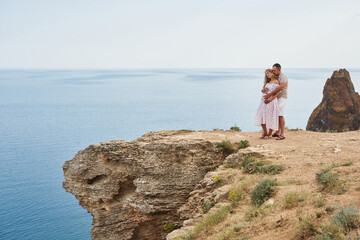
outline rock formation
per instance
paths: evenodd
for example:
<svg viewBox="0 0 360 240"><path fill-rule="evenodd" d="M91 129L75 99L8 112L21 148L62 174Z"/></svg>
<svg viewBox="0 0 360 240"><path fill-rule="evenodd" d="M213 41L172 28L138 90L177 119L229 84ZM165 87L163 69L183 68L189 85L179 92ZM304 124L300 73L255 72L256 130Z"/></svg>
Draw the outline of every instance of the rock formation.
<svg viewBox="0 0 360 240"><path fill-rule="evenodd" d="M87 209L93 215L93 225L91 233L92 239L144 239L153 240L164 239L167 233L164 229L165 222L170 222L176 226L182 225L176 210L185 203L190 193L210 169L219 166L226 157L215 147L215 143L201 139L187 139L177 135L176 131L162 131L160 132L151 132L131 142L120 140L92 145L76 154L74 158L66 162L63 167L65 179L63 186L65 190L72 193L79 201L81 206Z"/></svg>
<svg viewBox="0 0 360 240"><path fill-rule="evenodd" d="M354 89L349 73L346 69L341 69L338 71L334 71L331 78L327 79L323 92L323 98L320 104L315 108L308 121L306 130L323 132L328 131L332 131L339 132L359 129L360 125L360 96Z"/></svg>

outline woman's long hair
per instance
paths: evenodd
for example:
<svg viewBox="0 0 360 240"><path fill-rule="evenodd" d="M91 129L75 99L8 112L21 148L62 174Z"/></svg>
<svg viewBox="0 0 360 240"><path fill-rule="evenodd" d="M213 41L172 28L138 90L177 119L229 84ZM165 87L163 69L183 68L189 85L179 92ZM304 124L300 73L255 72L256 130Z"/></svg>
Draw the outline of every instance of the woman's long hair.
<svg viewBox="0 0 360 240"><path fill-rule="evenodd" d="M271 81L271 78L268 78L266 74L267 72L271 72L273 75L274 76L272 69L266 69L265 72L264 82L264 86L263 86L264 88L266 84Z"/></svg>
<svg viewBox="0 0 360 240"><path fill-rule="evenodd" d="M266 69L265 72L264 82L264 86L263 87L265 87L265 85L271 81L273 79L278 79L278 77L273 74L273 70L271 69ZM267 72L271 72L272 74L272 78L268 78L266 75Z"/></svg>

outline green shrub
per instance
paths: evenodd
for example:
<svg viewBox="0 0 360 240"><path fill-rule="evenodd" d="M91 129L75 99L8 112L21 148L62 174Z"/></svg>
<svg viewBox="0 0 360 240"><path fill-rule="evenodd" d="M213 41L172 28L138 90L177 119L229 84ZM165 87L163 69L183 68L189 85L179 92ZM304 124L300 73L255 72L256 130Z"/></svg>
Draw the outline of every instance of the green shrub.
<svg viewBox="0 0 360 240"><path fill-rule="evenodd" d="M166 222L164 226L164 230L169 233L173 231L175 229L175 225L170 222Z"/></svg>
<svg viewBox="0 0 360 240"><path fill-rule="evenodd" d="M271 174L274 175L279 173L283 171L284 169L285 168L281 165L277 165L269 164L269 162L262 161L253 156L247 155L244 159L242 165L243 171L246 173L252 174L257 173Z"/></svg>
<svg viewBox="0 0 360 240"><path fill-rule="evenodd" d="M273 175L281 173L284 169L285 168L281 165L264 165L266 166L261 166L260 168L260 172L263 173L267 174L271 174Z"/></svg>
<svg viewBox="0 0 360 240"><path fill-rule="evenodd" d="M273 205L262 205L260 206L251 206L245 210L245 214L244 216L246 221L251 221L255 218L262 216L262 217L274 211L277 208Z"/></svg>
<svg viewBox="0 0 360 240"><path fill-rule="evenodd" d="M215 204L216 203L205 201L202 207L201 213L204 214L208 212Z"/></svg>
<svg viewBox="0 0 360 240"><path fill-rule="evenodd" d="M353 165L353 162L351 161L346 163L345 163L341 166L349 166Z"/></svg>
<svg viewBox="0 0 360 240"><path fill-rule="evenodd" d="M337 240L335 238L330 235L326 234L322 234L322 236L316 238L316 240Z"/></svg>
<svg viewBox="0 0 360 240"><path fill-rule="evenodd" d="M344 230L344 229L331 222L331 223L324 225L322 228L321 236L320 236L316 239L323 240L330 240L345 239Z"/></svg>
<svg viewBox="0 0 360 240"><path fill-rule="evenodd" d="M222 151L227 154L231 154L235 152L237 151L233 148L233 147L230 141L228 140L223 140L222 142L217 144L216 147L217 148L221 150Z"/></svg>
<svg viewBox="0 0 360 240"><path fill-rule="evenodd" d="M333 218L333 222L338 226L344 229L345 233L347 233L352 229L359 227L359 215L358 211L355 206L345 207L339 206L339 210Z"/></svg>
<svg viewBox="0 0 360 240"><path fill-rule="evenodd" d="M303 130L299 128L296 128L292 129L288 129L288 131L301 131Z"/></svg>
<svg viewBox="0 0 360 240"><path fill-rule="evenodd" d="M332 213L336 208L332 206L328 206L330 205L326 206L325 211L328 213Z"/></svg>
<svg viewBox="0 0 360 240"><path fill-rule="evenodd" d="M296 236L301 239L308 239L311 237L315 236L319 233L314 224L309 216L304 217L306 218L300 219L300 220L297 226L298 231L296 232Z"/></svg>
<svg viewBox="0 0 360 240"><path fill-rule="evenodd" d="M321 207L325 206L325 200L320 192L319 194L318 192L318 196L314 199L315 206L320 208Z"/></svg>
<svg viewBox="0 0 360 240"><path fill-rule="evenodd" d="M275 186L277 186L278 185L276 180L266 179L265 179L257 185L253 191L252 190L251 197L253 205L258 206L262 205L262 204L275 194Z"/></svg>
<svg viewBox="0 0 360 240"><path fill-rule="evenodd" d="M239 149L243 149L251 146L250 145L250 144L248 140L242 140L238 142L235 144L239 145Z"/></svg>
<svg viewBox="0 0 360 240"><path fill-rule="evenodd" d="M262 216L260 215L265 215L265 213L264 208L257 206L251 206L251 207L245 210L245 219L246 221L250 221L257 217Z"/></svg>
<svg viewBox="0 0 360 240"><path fill-rule="evenodd" d="M223 206L216 211L210 214L203 219L200 223L196 225L187 238L185 236L185 239L193 239L197 237L201 232L210 230L211 228L221 222L226 218L227 214L231 212L232 210L231 206Z"/></svg>
<svg viewBox="0 0 360 240"><path fill-rule="evenodd" d="M182 130L178 130L178 132L185 132L183 133L188 132L196 132L194 130L184 129L180 129Z"/></svg>
<svg viewBox="0 0 360 240"><path fill-rule="evenodd" d="M230 129L232 131L236 131L241 132L241 129L240 128L236 126L236 123L234 127L233 125Z"/></svg>
<svg viewBox="0 0 360 240"><path fill-rule="evenodd" d="M304 200L304 196L302 196L297 192L288 192L290 193L286 193L283 199L282 204L282 205L284 209L290 209L298 206L300 202Z"/></svg>
<svg viewBox="0 0 360 240"><path fill-rule="evenodd" d="M343 182L339 180L339 176L336 174L330 172L330 170L334 168L339 166L340 165L333 164L332 165L324 169L323 169L316 173L316 177L317 181L321 183L323 187L322 191L334 192L338 194L342 194L342 193L346 192Z"/></svg>

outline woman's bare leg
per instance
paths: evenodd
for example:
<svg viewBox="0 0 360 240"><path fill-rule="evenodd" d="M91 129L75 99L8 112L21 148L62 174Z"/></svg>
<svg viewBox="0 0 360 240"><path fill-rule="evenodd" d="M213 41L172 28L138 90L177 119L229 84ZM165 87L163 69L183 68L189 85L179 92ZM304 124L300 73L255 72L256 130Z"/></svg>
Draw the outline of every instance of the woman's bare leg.
<svg viewBox="0 0 360 240"><path fill-rule="evenodd" d="M273 130L271 129L269 129L268 136L272 137L271 136Z"/></svg>
<svg viewBox="0 0 360 240"><path fill-rule="evenodd" d="M263 134L261 138L265 138L263 137L268 135L267 132L266 124L261 124L263 130Z"/></svg>

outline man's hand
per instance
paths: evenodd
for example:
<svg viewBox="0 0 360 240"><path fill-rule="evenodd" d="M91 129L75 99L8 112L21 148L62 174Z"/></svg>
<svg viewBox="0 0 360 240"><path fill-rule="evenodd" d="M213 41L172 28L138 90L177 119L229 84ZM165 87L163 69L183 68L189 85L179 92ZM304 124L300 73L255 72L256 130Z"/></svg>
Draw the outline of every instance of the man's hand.
<svg viewBox="0 0 360 240"><path fill-rule="evenodd" d="M263 93L264 93L268 92L268 88L264 88L260 91Z"/></svg>
<svg viewBox="0 0 360 240"><path fill-rule="evenodd" d="M266 104L268 104L270 102L269 99L267 99L263 102Z"/></svg>

